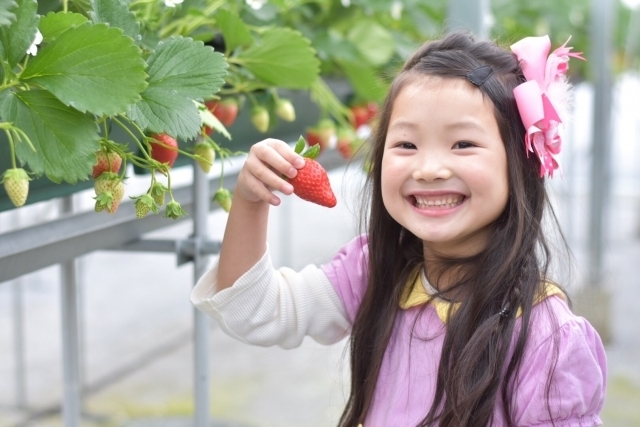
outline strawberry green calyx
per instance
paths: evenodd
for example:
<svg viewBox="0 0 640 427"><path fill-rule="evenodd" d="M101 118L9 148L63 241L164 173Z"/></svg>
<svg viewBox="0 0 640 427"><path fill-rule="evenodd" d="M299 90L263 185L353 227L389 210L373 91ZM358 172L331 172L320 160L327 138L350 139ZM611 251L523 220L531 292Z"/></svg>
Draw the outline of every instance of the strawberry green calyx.
<svg viewBox="0 0 640 427"><path fill-rule="evenodd" d="M133 198L135 201L135 205L136 217L140 219L144 217L151 212L156 213L158 212L157 206L153 198L148 194L146 194L141 196Z"/></svg>
<svg viewBox="0 0 640 427"><path fill-rule="evenodd" d="M279 99L276 104L276 114L282 119L286 121L291 122L295 121L296 116L295 114L295 110L292 104L289 100L285 99Z"/></svg>
<svg viewBox="0 0 640 427"><path fill-rule="evenodd" d="M320 151L320 146L316 144L310 147L300 155L304 158L314 159L319 155Z"/></svg>
<svg viewBox="0 0 640 427"><path fill-rule="evenodd" d="M224 211L228 213L230 210L232 202L232 194L229 190L224 188L220 188L214 195L213 200L219 204Z"/></svg>
<svg viewBox="0 0 640 427"><path fill-rule="evenodd" d="M161 183L158 182L154 182L148 193L153 199L158 206L163 206L165 202L165 195L168 190L168 188Z"/></svg>
<svg viewBox="0 0 640 427"><path fill-rule="evenodd" d="M301 154L305 147L307 143L304 137L302 136L300 136L296 144L294 149L295 153L300 154Z"/></svg>
<svg viewBox="0 0 640 427"><path fill-rule="evenodd" d="M4 187L12 203L17 207L23 206L26 202L28 196L29 186L29 178L25 170L21 168L13 168L5 171L3 178Z"/></svg>
<svg viewBox="0 0 640 427"><path fill-rule="evenodd" d="M177 219L179 218L187 215L185 211L184 211L179 203L174 200L171 200L167 205L164 217L166 218Z"/></svg>

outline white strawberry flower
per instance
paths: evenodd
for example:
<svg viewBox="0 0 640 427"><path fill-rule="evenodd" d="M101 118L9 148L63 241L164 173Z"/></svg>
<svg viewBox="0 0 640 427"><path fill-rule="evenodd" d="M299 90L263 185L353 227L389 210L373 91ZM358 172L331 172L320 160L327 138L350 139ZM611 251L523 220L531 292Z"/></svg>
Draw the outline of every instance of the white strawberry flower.
<svg viewBox="0 0 640 427"><path fill-rule="evenodd" d="M267 2L267 0L245 0L247 5L249 5L252 9L257 10L261 9Z"/></svg>
<svg viewBox="0 0 640 427"><path fill-rule="evenodd" d="M172 8L179 4L183 3L184 0L164 0L165 5Z"/></svg>
<svg viewBox="0 0 640 427"><path fill-rule="evenodd" d="M38 29L35 35L34 40L28 49L26 53L35 56L37 55L38 45L43 41L43 37L40 31Z"/></svg>

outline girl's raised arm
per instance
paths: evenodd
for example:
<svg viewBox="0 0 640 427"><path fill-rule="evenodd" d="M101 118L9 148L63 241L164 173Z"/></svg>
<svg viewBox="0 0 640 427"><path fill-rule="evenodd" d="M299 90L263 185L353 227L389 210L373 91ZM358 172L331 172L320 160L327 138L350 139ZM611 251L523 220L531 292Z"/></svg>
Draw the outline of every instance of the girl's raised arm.
<svg viewBox="0 0 640 427"><path fill-rule="evenodd" d="M297 169L304 167L305 162L291 147L281 140L267 139L252 146L238 179L234 193L234 197L223 239L219 261L217 283L217 292L230 287L239 278L261 259L266 250L267 228L269 205L279 206L280 200L272 191L277 190L286 195L292 194L294 188L282 177L294 178L297 174Z"/></svg>

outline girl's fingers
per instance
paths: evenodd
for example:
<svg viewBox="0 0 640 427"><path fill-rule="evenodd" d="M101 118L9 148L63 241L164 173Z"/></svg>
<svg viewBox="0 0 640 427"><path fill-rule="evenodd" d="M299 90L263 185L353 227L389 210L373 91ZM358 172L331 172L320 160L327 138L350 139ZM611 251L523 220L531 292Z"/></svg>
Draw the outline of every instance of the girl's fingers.
<svg viewBox="0 0 640 427"><path fill-rule="evenodd" d="M293 187L286 180L282 178L278 170L273 169L267 166L266 162L264 162L257 158L248 158L246 164L248 173L262 183L263 186L280 191L285 194L291 194L293 191ZM290 165L284 168L291 168Z"/></svg>
<svg viewBox="0 0 640 427"><path fill-rule="evenodd" d="M283 141L275 139L267 139L262 142L263 146L261 151L267 158L261 159L264 161L276 170L289 177L292 178L297 174L297 169L301 168L305 165L303 158L298 154L287 144Z"/></svg>
<svg viewBox="0 0 640 427"><path fill-rule="evenodd" d="M278 206L280 203L280 199L275 195L267 188L263 182L254 176L248 175L246 179L246 185L255 196L264 201L274 206Z"/></svg>

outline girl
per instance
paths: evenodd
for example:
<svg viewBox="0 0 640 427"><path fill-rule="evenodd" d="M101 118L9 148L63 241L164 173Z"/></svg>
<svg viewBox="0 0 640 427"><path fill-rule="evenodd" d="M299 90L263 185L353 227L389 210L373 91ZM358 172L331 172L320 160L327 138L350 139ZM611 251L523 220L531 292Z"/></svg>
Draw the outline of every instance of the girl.
<svg viewBox="0 0 640 427"><path fill-rule="evenodd" d="M268 206L281 203L273 189L290 196L293 188L281 176L294 177L304 161L283 141L265 140L253 146L239 177L218 263L199 281L192 294L192 303L218 320L225 332L250 344L297 347L306 334L324 344L334 343L350 333L351 390L339 427L442 426L598 426L604 398L606 360L601 340L590 324L570 311L564 291L547 279L550 253L542 228L543 213L549 207L544 180L559 167L555 158L562 140L557 132L563 100L555 95L568 89L564 76L570 56L580 57L563 46L549 55L549 37L527 38L511 46L513 53L460 32L426 44L409 59L391 86L372 140L372 168L367 181L368 209L367 233L347 244L328 265L308 266L298 273L285 268L273 271L266 246Z"/></svg>

